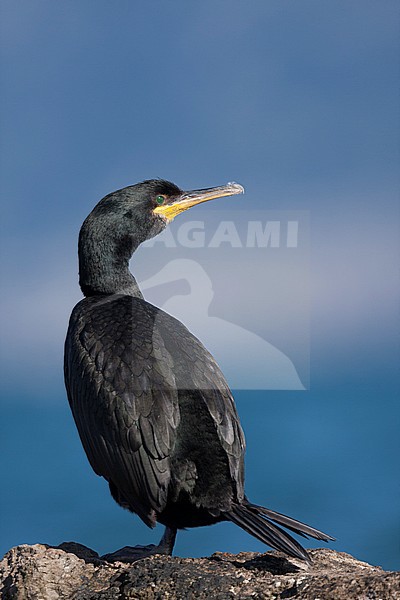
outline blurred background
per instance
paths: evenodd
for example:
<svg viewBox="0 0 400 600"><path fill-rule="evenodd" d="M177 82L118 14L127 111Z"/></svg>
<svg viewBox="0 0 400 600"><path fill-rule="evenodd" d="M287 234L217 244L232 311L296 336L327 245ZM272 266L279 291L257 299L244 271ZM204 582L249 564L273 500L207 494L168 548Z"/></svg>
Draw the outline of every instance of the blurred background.
<svg viewBox="0 0 400 600"><path fill-rule="evenodd" d="M242 211L245 220L249 210L303 211L309 215L309 258L301 263L300 280L309 299L308 337L302 338L307 372L305 390L238 390L235 395L247 439L247 495L254 501L312 524L338 538L328 546L389 569L399 568L399 361L398 98L398 3L394 1L273 1L206 0L202 2L106 1L3 0L1 7L1 42L2 134L1 138L2 254L1 432L0 554L20 543L78 541L104 553L123 546L156 542L162 527L153 532L111 500L106 483L92 472L80 444L64 393L62 366L63 343L70 311L81 297L77 275L76 242L80 224L97 201L111 191L153 176L169 179L184 188L208 187L235 180L246 187L246 196L219 200L215 211ZM215 551L266 551L265 546L230 523L180 533L175 554L182 556L208 555ZM154 275L158 268L141 249L132 263L143 279ZM222 319L235 290L224 287L213 312ZM249 298L227 320L245 315L255 310ZM290 318L291 304L283 303L280 319ZM263 327L253 319L252 332L263 336ZM189 217L203 219L200 206ZM268 322L268 311L262 312L260 323ZM226 363L223 347L216 359ZM240 282L240 263L233 262Z"/></svg>

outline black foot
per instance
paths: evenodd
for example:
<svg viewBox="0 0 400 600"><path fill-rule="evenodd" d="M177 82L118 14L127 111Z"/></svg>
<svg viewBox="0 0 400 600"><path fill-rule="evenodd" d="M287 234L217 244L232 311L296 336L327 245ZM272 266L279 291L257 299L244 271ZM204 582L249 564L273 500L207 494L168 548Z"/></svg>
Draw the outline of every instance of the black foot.
<svg viewBox="0 0 400 600"><path fill-rule="evenodd" d="M114 562L118 561L131 563L136 561L150 556L156 554L167 554L161 551L158 546L152 544L147 546L143 546L139 545L134 547L126 546L112 553L105 554L100 558L108 562Z"/></svg>
<svg viewBox="0 0 400 600"><path fill-rule="evenodd" d="M139 545L134 547L126 546L112 553L106 554L100 557L103 560L110 562L115 562L117 561L131 563L135 562L139 560L156 554L171 555L175 541L176 535L176 530L166 528L165 532L159 544L157 545L151 544L147 546L143 546Z"/></svg>

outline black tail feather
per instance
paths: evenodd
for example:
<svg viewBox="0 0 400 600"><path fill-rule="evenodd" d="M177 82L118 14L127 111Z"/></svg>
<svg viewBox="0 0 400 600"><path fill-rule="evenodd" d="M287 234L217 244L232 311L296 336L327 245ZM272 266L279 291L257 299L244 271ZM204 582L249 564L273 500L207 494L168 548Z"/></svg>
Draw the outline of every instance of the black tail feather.
<svg viewBox="0 0 400 600"><path fill-rule="evenodd" d="M234 505L230 511L224 514L227 519L233 522L252 535L264 543L293 557L312 562L306 550L288 533L274 523L278 523L299 534L306 538L309 536L325 541L335 539L311 527L296 520L271 510L248 503L240 505Z"/></svg>
<svg viewBox="0 0 400 600"><path fill-rule="evenodd" d="M306 538L312 537L319 540L326 541L335 541L335 538L297 520L272 510L253 504L249 504L249 508L257 513L264 515L275 522Z"/></svg>

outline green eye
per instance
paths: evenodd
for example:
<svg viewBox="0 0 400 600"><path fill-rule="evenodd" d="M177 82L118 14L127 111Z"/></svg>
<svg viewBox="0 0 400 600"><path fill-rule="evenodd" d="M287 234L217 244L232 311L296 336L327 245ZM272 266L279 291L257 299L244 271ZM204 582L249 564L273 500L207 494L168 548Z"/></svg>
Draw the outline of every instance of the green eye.
<svg viewBox="0 0 400 600"><path fill-rule="evenodd" d="M156 202L158 205L162 205L165 201L165 197L161 195L160 195L156 197Z"/></svg>

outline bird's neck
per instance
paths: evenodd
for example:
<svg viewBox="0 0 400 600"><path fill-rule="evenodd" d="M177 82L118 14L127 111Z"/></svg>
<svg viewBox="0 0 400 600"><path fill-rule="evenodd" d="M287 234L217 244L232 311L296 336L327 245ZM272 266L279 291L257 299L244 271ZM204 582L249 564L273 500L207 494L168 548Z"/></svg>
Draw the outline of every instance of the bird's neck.
<svg viewBox="0 0 400 600"><path fill-rule="evenodd" d="M79 245L79 283L84 295L89 296L104 294L110 295L115 294L120 294L143 298L142 294L136 281L129 269L129 261L132 255L134 248L129 244L122 248L114 248L103 241L97 241L90 237L86 237L84 234L80 236Z"/></svg>

